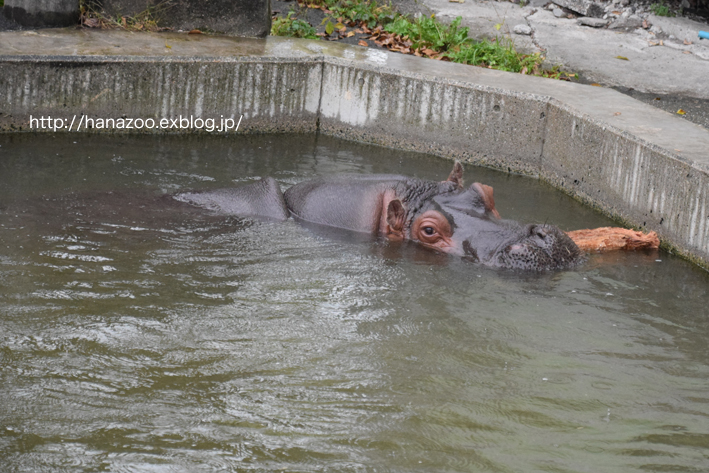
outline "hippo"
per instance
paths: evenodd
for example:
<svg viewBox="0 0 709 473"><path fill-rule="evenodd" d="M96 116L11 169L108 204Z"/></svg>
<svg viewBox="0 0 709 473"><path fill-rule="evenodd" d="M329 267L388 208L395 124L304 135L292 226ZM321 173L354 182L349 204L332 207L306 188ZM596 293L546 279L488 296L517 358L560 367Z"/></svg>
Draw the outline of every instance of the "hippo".
<svg viewBox="0 0 709 473"><path fill-rule="evenodd" d="M572 240L554 225L521 225L516 222L502 219L495 207L492 187L476 182L466 188L463 184L463 166L457 161L448 178L441 182L394 175L339 175L317 178L294 185L282 193L277 182L270 176L246 186L200 192L181 193L174 196L178 200L226 215L265 217L270 219L285 220L291 216L300 221L379 236L394 241L412 241L430 249L458 256L491 267L541 271L571 268L583 260L583 254Z"/></svg>

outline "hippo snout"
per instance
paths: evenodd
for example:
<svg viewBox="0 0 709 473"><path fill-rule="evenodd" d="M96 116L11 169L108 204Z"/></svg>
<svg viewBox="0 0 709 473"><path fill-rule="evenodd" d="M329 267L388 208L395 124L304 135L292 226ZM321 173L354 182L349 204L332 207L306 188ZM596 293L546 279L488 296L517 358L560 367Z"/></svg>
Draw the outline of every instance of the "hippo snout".
<svg viewBox="0 0 709 473"><path fill-rule="evenodd" d="M503 246L497 257L497 262L500 266L515 269L533 270L540 271L573 267L583 260L582 253L573 241L564 233L555 226L547 225L533 225L526 225L517 237Z"/></svg>

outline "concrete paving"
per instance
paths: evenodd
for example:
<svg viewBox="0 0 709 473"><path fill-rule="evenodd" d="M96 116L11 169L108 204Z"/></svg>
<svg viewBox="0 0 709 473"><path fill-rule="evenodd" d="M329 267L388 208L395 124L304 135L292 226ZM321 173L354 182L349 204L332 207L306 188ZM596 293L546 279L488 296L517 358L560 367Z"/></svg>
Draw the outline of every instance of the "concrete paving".
<svg viewBox="0 0 709 473"><path fill-rule="evenodd" d="M541 9L527 18L534 31L536 43L546 49L547 59L553 63L559 63L582 74L588 79L605 85L631 87L642 92L676 94L709 99L709 81L706 76L709 69L709 48L699 45L687 46L684 50L689 51L695 50L696 54L683 54L683 49L651 44L660 41L641 28L638 33L592 28L578 25L576 20L555 18L551 11ZM697 41L696 32L694 36L687 35L687 39Z"/></svg>
<svg viewBox="0 0 709 473"><path fill-rule="evenodd" d="M539 52L545 54L549 66L559 65L565 69L579 74L581 83L611 87L648 104L674 114L681 110L686 113L680 117L709 129L709 40L698 40L698 30L709 31L709 24L685 18L673 18L644 14L648 22L648 29L634 28L627 31L578 25L578 19L558 18L548 9L554 5L548 0L532 0L525 6L512 3L487 0L465 0L461 3L444 0L392 0L398 11L412 15L433 14L446 23L461 15L463 19L462 24L470 27L470 36L474 38L504 38L513 41L518 50L530 53ZM528 25L533 32L528 36L513 33L515 25Z"/></svg>
<svg viewBox="0 0 709 473"><path fill-rule="evenodd" d="M421 0L420 4L440 18L450 21L457 16L463 16L463 25L470 26L473 37L495 37L503 34L514 42L520 50L534 52L544 51L550 64L559 64L572 71L580 73L587 80L605 85L631 88L644 93L676 94L699 98L709 99L709 41L700 42L697 31L709 29L709 25L683 18L648 16L648 23L661 29L665 37L674 36L676 40L665 39L659 46L662 37L642 28L633 28L631 32L578 25L577 19L556 18L552 12L540 6L520 6L512 3L468 0L463 3L453 3L448 0ZM528 24L533 30L532 36L516 35L511 30L518 24ZM694 44L684 46L684 39Z"/></svg>

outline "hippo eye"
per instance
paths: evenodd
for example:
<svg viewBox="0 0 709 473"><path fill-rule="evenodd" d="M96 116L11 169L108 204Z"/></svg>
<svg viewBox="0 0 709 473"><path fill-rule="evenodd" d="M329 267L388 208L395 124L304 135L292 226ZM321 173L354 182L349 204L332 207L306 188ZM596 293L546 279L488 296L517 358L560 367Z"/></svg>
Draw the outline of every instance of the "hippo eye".
<svg viewBox="0 0 709 473"><path fill-rule="evenodd" d="M412 237L425 245L440 248L450 244L450 240L452 233L449 222L444 215L437 211L430 210L423 213L412 225L411 234Z"/></svg>

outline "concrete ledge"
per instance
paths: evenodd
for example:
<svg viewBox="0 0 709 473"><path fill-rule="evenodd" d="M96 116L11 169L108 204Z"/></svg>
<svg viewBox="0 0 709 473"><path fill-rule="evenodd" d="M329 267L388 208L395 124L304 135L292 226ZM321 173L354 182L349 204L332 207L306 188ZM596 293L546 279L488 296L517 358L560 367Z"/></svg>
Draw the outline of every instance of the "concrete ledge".
<svg viewBox="0 0 709 473"><path fill-rule="evenodd" d="M535 175L539 170L544 138L546 100L483 87L472 87L389 72L337 59L327 59L324 69L320 127L322 132L346 138L378 143L402 149L416 150L484 165Z"/></svg>
<svg viewBox="0 0 709 473"><path fill-rule="evenodd" d="M95 119L126 117L159 120L163 118L188 117L212 118L218 122L221 118L243 119L238 130L246 132L316 132L322 63L314 60L276 61L267 59L234 61L228 59L195 61L191 59L162 60L137 57L80 57L55 56L39 57L17 56L0 61L0 88L6 91L7 102L0 98L0 131L28 131L30 117L47 116L64 119L68 126L77 114Z"/></svg>
<svg viewBox="0 0 709 473"><path fill-rule="evenodd" d="M536 176L631 226L657 231L666 246L709 269L709 131L610 90L439 62L353 46L278 38L264 40L161 34L51 30L51 31L0 34L0 131L27 131L31 114L67 118L82 114L92 117L168 118L183 114L209 118L244 116L240 131L312 131L404 149L419 150L446 157Z"/></svg>
<svg viewBox="0 0 709 473"><path fill-rule="evenodd" d="M683 254L704 267L709 267L709 221L709 195L709 176L707 172L706 159L709 149L704 147L705 159L694 161L682 157L680 147L671 152L592 118L582 116L563 104L553 104L550 108L548 132L540 176L555 186L602 210L607 214L631 226L657 231L665 244L675 246L674 250ZM688 147L698 143L682 143L682 135L676 135L677 146ZM688 132L685 139L692 140L692 135Z"/></svg>

